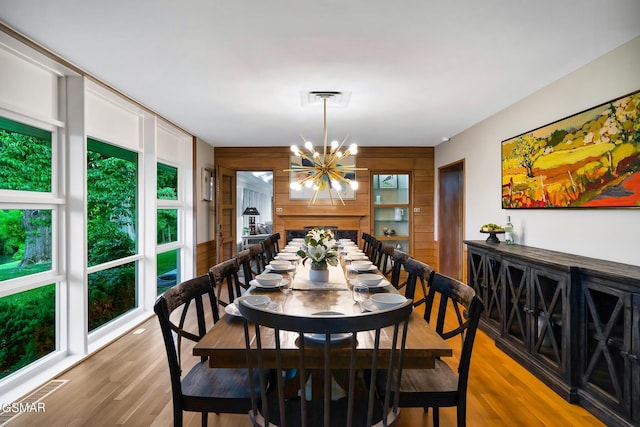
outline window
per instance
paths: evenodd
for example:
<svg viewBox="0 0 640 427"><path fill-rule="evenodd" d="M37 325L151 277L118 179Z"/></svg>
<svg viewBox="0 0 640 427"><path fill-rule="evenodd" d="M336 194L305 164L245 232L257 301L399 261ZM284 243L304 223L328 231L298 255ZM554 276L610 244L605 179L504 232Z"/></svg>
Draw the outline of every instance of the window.
<svg viewBox="0 0 640 427"><path fill-rule="evenodd" d="M0 379L54 351L56 347L56 283L43 284L39 273L48 272L51 276L53 253L52 239L54 231L52 218L55 212L50 198L43 198L41 193L52 193L52 132L0 117L0 289L3 295L0 299ZM24 202L16 203L18 194Z"/></svg>
<svg viewBox="0 0 640 427"><path fill-rule="evenodd" d="M159 248L157 255L157 294L159 295L176 284L179 280L180 252L175 246L180 243L179 228L179 219L178 168L158 162L157 167L157 200L158 205L157 214L157 237L156 242Z"/></svg>
<svg viewBox="0 0 640 427"><path fill-rule="evenodd" d="M124 259L137 253L137 192L138 168L137 153L94 140L89 140L87 155L87 229L88 261L89 267L110 263L108 267L91 269L88 277L89 311L89 332L136 306L136 281L137 262L125 263ZM121 265L113 267L114 262Z"/></svg>
<svg viewBox="0 0 640 427"><path fill-rule="evenodd" d="M8 375L55 350L56 344L55 311L56 311L55 284L51 284L0 298L0 379Z"/></svg>
<svg viewBox="0 0 640 427"><path fill-rule="evenodd" d="M52 155L51 132L43 130L5 119L0 117L0 189L40 192L51 192L52 184Z"/></svg>

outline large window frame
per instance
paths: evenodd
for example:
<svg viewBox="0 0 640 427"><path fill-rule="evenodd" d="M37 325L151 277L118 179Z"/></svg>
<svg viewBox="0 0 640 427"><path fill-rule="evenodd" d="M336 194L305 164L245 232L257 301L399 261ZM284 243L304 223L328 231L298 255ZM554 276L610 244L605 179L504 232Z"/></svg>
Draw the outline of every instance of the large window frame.
<svg viewBox="0 0 640 427"><path fill-rule="evenodd" d="M157 254L171 250L179 251L178 263L182 280L191 278L195 272L195 226L191 218L193 211L193 136L78 70L69 69L65 64L37 51L0 30L0 53L3 59L3 79L7 79L0 89L0 117L51 132L52 156L52 174L51 191L46 193L0 189L0 209L51 209L51 270L2 281L0 288L0 298L55 284L55 350L0 379L0 394L5 402L12 402L132 329L153 315L153 304L156 299ZM88 137L138 153L138 242L136 254L89 267L87 251L87 185L86 181ZM88 275L131 262L137 263L136 307L88 333ZM179 168L179 199L175 201L156 201L156 165L158 161ZM157 208L178 209L178 241L156 245Z"/></svg>
<svg viewBox="0 0 640 427"><path fill-rule="evenodd" d="M55 300L54 341L52 351L34 360L28 365L8 374L2 381L10 383L26 371L36 367L44 369L53 365L63 359L67 348L67 321L66 316L60 316L60 311L64 304L60 300L66 290L65 263L65 247L66 243L63 237L66 231L64 219L65 215L64 180L61 173L64 167L63 157L65 152L64 137L58 123L50 123L0 108L0 116L8 121L50 133L51 149L51 186L48 192L0 189L0 210L47 210L51 212L51 269L9 279L0 282L0 298L2 298L53 285L55 289Z"/></svg>

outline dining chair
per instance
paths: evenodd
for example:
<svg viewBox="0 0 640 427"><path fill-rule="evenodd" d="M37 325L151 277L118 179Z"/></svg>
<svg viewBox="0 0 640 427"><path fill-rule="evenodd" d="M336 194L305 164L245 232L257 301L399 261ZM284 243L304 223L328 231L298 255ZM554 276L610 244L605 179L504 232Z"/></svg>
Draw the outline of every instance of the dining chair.
<svg viewBox="0 0 640 427"><path fill-rule="evenodd" d="M264 373L269 362L275 364L277 384L270 400L266 392L254 397L254 405L249 415L254 426L352 426L391 425L399 415L397 399L390 390L398 390L398 384L391 384L391 380L401 377L403 356L409 316L413 309L411 302L407 301L390 309L347 315L329 312L303 317L270 310L263 307L252 306L242 299L238 306L243 317L248 370L251 376L255 370ZM285 397L283 376L292 369L297 369L299 380L299 395ZM294 340L299 348L294 355L281 350L282 340ZM385 390L383 394L377 393L373 385L377 384L378 369L389 381L379 385ZM371 343L371 351L363 355L358 352L359 341ZM313 394L309 396L305 386L310 371ZM336 376L342 380L339 384L343 387L339 396L332 378ZM269 380L263 374L259 387L251 385L250 390L257 390ZM381 342L386 342L390 351L386 353L380 352ZM368 380L362 373L366 369L373 373ZM258 396L262 404L258 404Z"/></svg>
<svg viewBox="0 0 640 427"><path fill-rule="evenodd" d="M248 247L248 248L237 253L235 257L240 267L241 277L239 273L239 283L244 289L248 289L250 286L250 282L255 276L264 272L266 266L263 255L263 250L262 245L256 244Z"/></svg>
<svg viewBox="0 0 640 427"><path fill-rule="evenodd" d="M404 272L404 268L408 260L411 259L410 255L405 252L395 248L394 247L392 266L390 282L395 288L399 290L406 286L406 273Z"/></svg>
<svg viewBox="0 0 640 427"><path fill-rule="evenodd" d="M261 244L263 248L263 256L265 260L266 265L267 264L272 261L277 254L274 243L273 242L269 237L261 242Z"/></svg>
<svg viewBox="0 0 640 427"><path fill-rule="evenodd" d="M389 279L393 271L393 255L396 248L392 245L387 244L381 242L379 246L379 253L376 265L381 274Z"/></svg>
<svg viewBox="0 0 640 427"><path fill-rule="evenodd" d="M370 261L375 262L378 246L380 242L373 236L370 236L368 248L366 251L363 251Z"/></svg>
<svg viewBox="0 0 640 427"><path fill-rule="evenodd" d="M406 282L404 294L406 298L414 299L414 308L417 304L415 298L415 291L418 283L422 284L423 293L426 297L427 293L426 285L432 283L435 272L432 267L425 263L415 259L410 258L405 261L404 268L406 275Z"/></svg>
<svg viewBox="0 0 640 427"><path fill-rule="evenodd" d="M280 238L281 238L280 233L274 233L270 235L269 238L273 244L274 249L274 253L276 254L281 251L280 250L279 242Z"/></svg>
<svg viewBox="0 0 640 427"><path fill-rule="evenodd" d="M439 426L439 407L457 407L457 425L461 427L466 425L466 400L470 362L479 319L484 307L482 303L476 295L474 289L459 281L450 277L435 273L426 298L424 318L433 325L431 318L436 300L438 305L435 322L435 330L445 339L462 336L462 348L457 369L453 369L441 359L436 359L435 369L404 369L400 384L399 407L423 407L426 412L429 407L433 408L433 426ZM446 314L453 308L454 314Z"/></svg>
<svg viewBox="0 0 640 427"><path fill-rule="evenodd" d="M241 287L238 275L239 269L240 267L236 258L232 258L215 265L208 270L211 278L211 282L217 291L216 297L218 304L224 307L234 302L235 298L242 295L243 288ZM227 291L228 302L220 300L222 289L226 287Z"/></svg>
<svg viewBox="0 0 640 427"><path fill-rule="evenodd" d="M363 245L362 250L365 254L369 251L369 247L371 243L371 238L372 236L368 233L364 232L362 233L362 237Z"/></svg>
<svg viewBox="0 0 640 427"><path fill-rule="evenodd" d="M186 375L182 376L182 340L199 341L207 332L207 323L212 324L219 320L216 299L209 275L203 275L178 284L168 290L158 297L154 305L154 309L159 321L168 360L172 391L173 413L173 426L183 426L183 411L202 412L202 425L206 427L208 413L246 413L252 408L249 375L247 369L213 369L208 366L208 357L200 358L200 362L195 364ZM210 317L205 315L205 304L205 299L212 309Z"/></svg>

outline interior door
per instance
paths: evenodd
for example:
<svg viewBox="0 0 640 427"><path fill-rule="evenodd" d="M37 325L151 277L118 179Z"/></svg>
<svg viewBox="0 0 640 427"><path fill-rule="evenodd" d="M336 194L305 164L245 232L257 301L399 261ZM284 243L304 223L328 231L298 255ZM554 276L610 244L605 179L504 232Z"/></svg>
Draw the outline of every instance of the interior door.
<svg viewBox="0 0 640 427"><path fill-rule="evenodd" d="M234 255L236 247L236 175L234 170L218 167L217 172L217 195L216 200L217 204L216 249L217 247L216 256L217 263L230 259Z"/></svg>
<svg viewBox="0 0 640 427"><path fill-rule="evenodd" d="M464 162L462 161L440 168L439 172L438 228L439 252L439 270L444 274L459 280L463 280L463 235L464 213Z"/></svg>

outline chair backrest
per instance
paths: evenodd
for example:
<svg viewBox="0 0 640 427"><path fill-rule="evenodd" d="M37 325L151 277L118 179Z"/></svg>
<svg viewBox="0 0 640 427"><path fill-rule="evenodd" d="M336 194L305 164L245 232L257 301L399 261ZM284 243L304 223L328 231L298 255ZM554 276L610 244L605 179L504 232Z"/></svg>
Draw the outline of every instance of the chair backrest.
<svg viewBox="0 0 640 427"><path fill-rule="evenodd" d="M432 267L427 264L412 258L409 258L406 262L404 266L407 276L405 295L408 298L415 299L415 289L418 282L423 283L430 284L432 281L435 273ZM423 291L426 292L426 289L423 285Z"/></svg>
<svg viewBox="0 0 640 427"><path fill-rule="evenodd" d="M363 244L362 250L365 254L369 251L369 247L371 243L371 238L372 236L368 233L363 232L362 234L362 238Z"/></svg>
<svg viewBox="0 0 640 427"><path fill-rule="evenodd" d="M242 273L242 279L238 281L243 288L248 289L250 285L250 282L255 276L264 272L266 265L264 257L263 248L261 244L256 244L248 246L248 248L237 253L235 257L236 258Z"/></svg>
<svg viewBox="0 0 640 427"><path fill-rule="evenodd" d="M275 247L275 245L271 239L269 237L261 242L261 243L263 250L263 256L267 264L272 261L277 254Z"/></svg>
<svg viewBox="0 0 640 427"><path fill-rule="evenodd" d="M440 274L436 272L430 284L429 292L426 298L424 319L430 322L436 295L438 295L439 299L435 329L444 339L449 339L459 335L462 336L462 347L458 369L459 378L458 390L461 392L466 390L472 350L478 325L484 306L477 296L473 288L453 278ZM447 310L453 308L455 315L455 327L445 330L445 317L447 317L450 325L452 316L446 314Z"/></svg>
<svg viewBox="0 0 640 427"><path fill-rule="evenodd" d="M402 276L406 263L411 257L407 253L400 250L394 248L391 277L390 282L397 290L407 285L405 280L401 282Z"/></svg>
<svg viewBox="0 0 640 427"><path fill-rule="evenodd" d="M350 426L356 416L360 421L365 414L367 422L357 424L371 426L373 421L385 420L384 426L391 424L398 415L398 395L389 391L398 389L398 385L391 382L400 380L408 320L413 308L408 299L402 304L390 309L359 314L345 315L330 312L306 317L294 316L249 305L244 301L240 301L239 308L244 320L245 341L250 379L256 370L264 375L260 380L261 396L253 396L254 407L250 413L255 425L283 425L282 420L289 420L290 425L306 426L310 418L316 426L320 416L325 426L340 424ZM301 398L286 401L283 380L284 370L295 370L298 374ZM277 405L269 405L266 386L268 379L267 362L275 360L277 382ZM322 400L307 401L305 386L310 371L314 375L322 375L321 381L311 381L322 384ZM335 371L341 372L346 394L345 398L337 399L332 394L332 375ZM376 377L384 374L386 379L385 402L379 402L375 388ZM299 348L294 353L281 351L282 342L295 342ZM364 383L355 372L370 369L369 384ZM346 340L339 343L332 342L333 334L348 334ZM358 352L357 347L363 343L371 343L371 352ZM308 333L321 338L319 343L310 342ZM385 347L389 352L380 351L382 342ZM251 385L251 390L257 390L257 385ZM262 403L258 409L257 402L261 399Z"/></svg>
<svg viewBox="0 0 640 427"><path fill-rule="evenodd" d="M377 249L379 244L379 242L374 236L370 236L369 240L370 240L367 251L363 251L369 258L372 262L375 262L376 258Z"/></svg>
<svg viewBox="0 0 640 427"><path fill-rule="evenodd" d="M206 333L208 329L203 302L203 298L206 294L212 309L212 323L218 322L219 318L216 299L209 275L203 275L178 284L168 290L158 297L154 305L154 311L158 318L168 359L171 381L174 402L182 400L181 375L181 362L180 358L182 339L198 342ZM179 316L171 316L175 310L181 310ZM194 314L196 322L194 327L193 323Z"/></svg>
<svg viewBox="0 0 640 427"><path fill-rule="evenodd" d="M234 302L235 298L242 294L242 290L238 276L239 268L238 260L235 257L215 265L209 269L209 273L212 285L219 289L218 294L219 295L222 288L226 286L228 294L228 302L218 301L219 305L225 306Z"/></svg>
<svg viewBox="0 0 640 427"><path fill-rule="evenodd" d="M393 256L395 251L395 247L389 244L381 243L379 249L379 258L376 265L378 269L385 277L389 278L393 271L393 263L394 259Z"/></svg>
<svg viewBox="0 0 640 427"><path fill-rule="evenodd" d="M269 236L269 238L273 244L274 250L276 255L279 251L280 253L279 239L280 241L280 233L274 233Z"/></svg>

